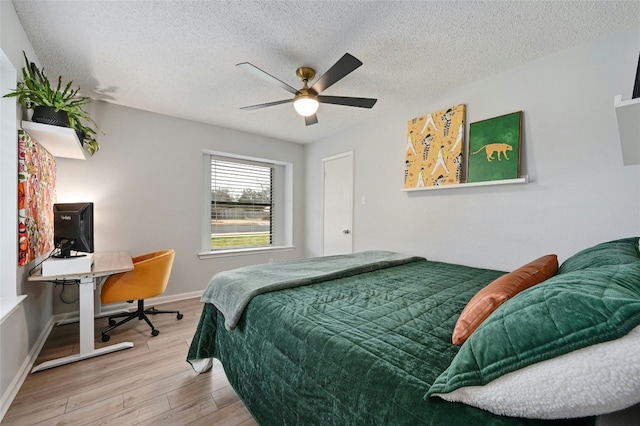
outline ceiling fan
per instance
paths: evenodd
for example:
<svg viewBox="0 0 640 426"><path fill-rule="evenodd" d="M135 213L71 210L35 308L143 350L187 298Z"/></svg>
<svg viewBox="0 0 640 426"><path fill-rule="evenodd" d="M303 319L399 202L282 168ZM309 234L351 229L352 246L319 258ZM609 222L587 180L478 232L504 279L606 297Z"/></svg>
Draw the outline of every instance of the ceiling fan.
<svg viewBox="0 0 640 426"><path fill-rule="evenodd" d="M294 98L249 106L242 107L243 110L253 110L293 102L295 110L305 118L305 122L307 126L319 123L316 114L320 103L366 108L372 108L378 99L367 98L332 96L319 95L325 90L362 65L362 61L347 53L339 60L309 88L307 84L314 79L316 72L312 67L301 67L296 70L296 74L303 83L303 87L299 90L294 88L275 77L248 62L239 63L237 66L269 82L275 84L293 94Z"/></svg>

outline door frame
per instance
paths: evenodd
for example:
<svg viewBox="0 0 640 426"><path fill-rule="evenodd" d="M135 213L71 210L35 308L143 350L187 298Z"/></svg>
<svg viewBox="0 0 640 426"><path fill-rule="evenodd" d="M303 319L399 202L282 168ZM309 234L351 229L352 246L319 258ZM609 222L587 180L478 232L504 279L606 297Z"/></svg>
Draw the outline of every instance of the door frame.
<svg viewBox="0 0 640 426"><path fill-rule="evenodd" d="M325 229L326 225L325 222L326 186L326 165L328 162L343 158L349 158L351 161L351 178L349 184L350 195L349 214L350 227L349 225L351 244L350 250L353 254L354 246L353 230L354 218L354 192L355 170L354 152L353 150L327 157L322 159L322 245L323 255L325 255Z"/></svg>

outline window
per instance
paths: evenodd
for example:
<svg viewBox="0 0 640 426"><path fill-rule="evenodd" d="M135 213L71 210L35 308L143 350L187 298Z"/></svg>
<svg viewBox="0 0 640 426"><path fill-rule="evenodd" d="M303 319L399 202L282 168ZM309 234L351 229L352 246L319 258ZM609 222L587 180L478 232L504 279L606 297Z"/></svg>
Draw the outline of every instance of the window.
<svg viewBox="0 0 640 426"><path fill-rule="evenodd" d="M234 156L218 153L205 153L203 161L204 173L206 181L203 208L203 227L202 250L211 254L270 249L291 245L290 190L291 164L262 159Z"/></svg>
<svg viewBox="0 0 640 426"><path fill-rule="evenodd" d="M269 164L254 163L211 156L211 250L271 246L273 242L272 198L273 184L273 165Z"/></svg>

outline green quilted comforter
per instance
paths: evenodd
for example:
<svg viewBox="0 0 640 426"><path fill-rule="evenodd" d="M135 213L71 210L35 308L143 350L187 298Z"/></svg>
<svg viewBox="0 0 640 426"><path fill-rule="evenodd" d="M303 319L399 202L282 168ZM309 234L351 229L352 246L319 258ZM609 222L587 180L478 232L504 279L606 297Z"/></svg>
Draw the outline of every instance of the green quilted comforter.
<svg viewBox="0 0 640 426"><path fill-rule="evenodd" d="M451 344L451 334L457 318L467 302L480 289L504 272L419 260L407 264L300 287L275 291L256 296L248 305L235 330L226 331L223 317L213 305L206 303L188 355L188 360L216 357L220 360L231 383L260 425L440 425L444 426L509 425L594 424L593 418L562 421L546 421L501 417L473 407L436 398L423 399L425 394L435 380L449 365L459 348Z"/></svg>

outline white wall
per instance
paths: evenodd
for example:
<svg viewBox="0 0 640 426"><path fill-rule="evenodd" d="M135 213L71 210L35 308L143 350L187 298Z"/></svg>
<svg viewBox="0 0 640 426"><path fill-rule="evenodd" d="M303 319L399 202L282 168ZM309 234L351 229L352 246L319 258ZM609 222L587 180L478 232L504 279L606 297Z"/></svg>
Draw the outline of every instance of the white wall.
<svg viewBox="0 0 640 426"><path fill-rule="evenodd" d="M94 201L95 251L126 250L135 255L167 248L176 249L176 256L166 296L203 291L214 272L257 263L267 263L271 257L276 261L301 257L303 252L303 205L304 147L300 145L101 102L93 102L90 107L93 117L106 135L99 135L100 151L86 160L57 159L57 198L59 202L74 201ZM202 193L202 150L212 150L275 160L292 163L294 176L293 213L295 250L199 260ZM76 305L64 306L54 297L54 313L77 309Z"/></svg>
<svg viewBox="0 0 640 426"><path fill-rule="evenodd" d="M504 270L510 270L546 253L557 253L561 261L581 249L599 242L640 234L640 166L623 167L613 105L614 96L621 94L627 100L631 96L640 48L640 29L634 28L593 43L569 50L484 80L469 84L405 109L382 120L376 120L308 146L306 184L306 238L308 256L322 254L322 199L321 158L347 151L355 150L354 250L383 249L422 255L432 259ZM530 184L402 193L407 120L460 103L467 104L467 131L470 123L516 111L523 110L523 173L531 176ZM366 195L366 206L359 202Z"/></svg>

